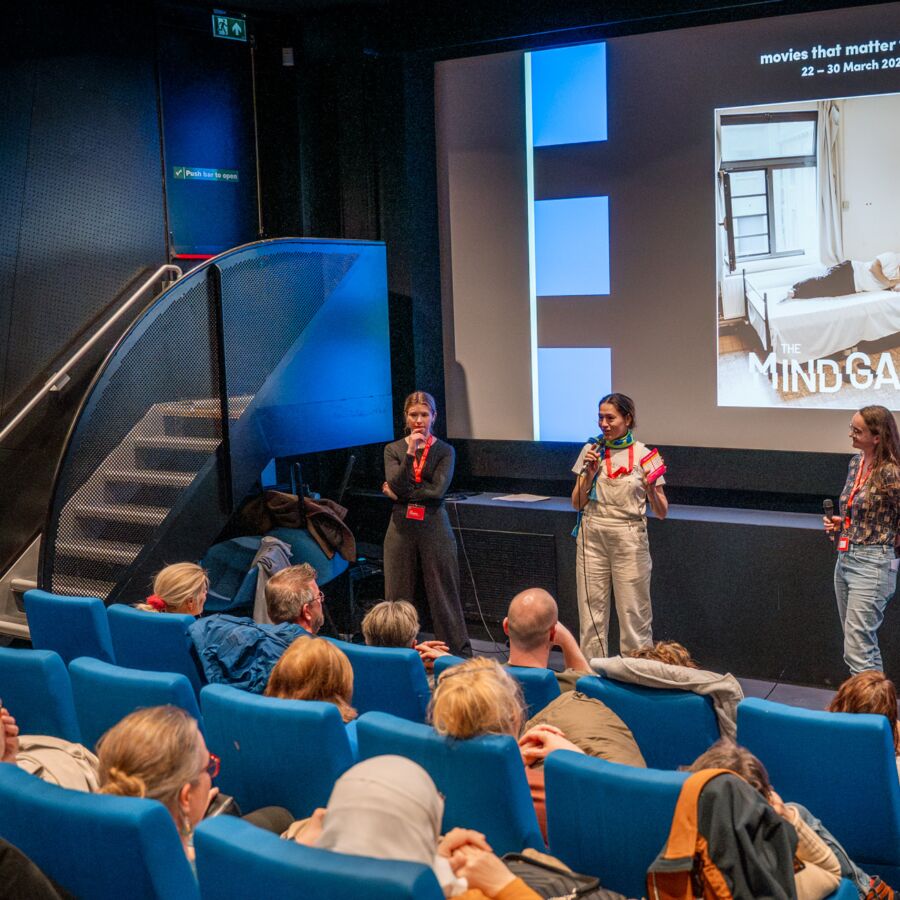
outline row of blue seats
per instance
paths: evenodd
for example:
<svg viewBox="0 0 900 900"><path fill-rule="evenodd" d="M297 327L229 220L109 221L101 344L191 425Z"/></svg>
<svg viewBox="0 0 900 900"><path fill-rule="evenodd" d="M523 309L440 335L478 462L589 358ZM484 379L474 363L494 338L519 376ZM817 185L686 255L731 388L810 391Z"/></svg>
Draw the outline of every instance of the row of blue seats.
<svg viewBox="0 0 900 900"><path fill-rule="evenodd" d="M876 866L900 867L900 809L889 729L880 717L839 717L854 727L866 726L865 747L846 754L842 745L844 729L834 714L816 713L770 704L757 716L750 700L741 705L739 740L764 760L777 787L789 797L810 807L826 822L857 858L874 860ZM620 715L633 732L649 766L661 769L674 768L695 758L718 737L718 726L709 700L690 693L642 688L589 676L580 680L579 689L604 701ZM336 642L349 654L355 671L354 703L360 711L384 710L421 722L429 697L422 667L414 651L359 647ZM166 663L180 651L196 677L196 670L189 658L187 629L192 617L145 613L121 606L109 608L107 626L119 638L116 645L135 667L175 667ZM543 670L510 670L522 679L527 699L536 710L559 690L554 676ZM107 622L101 602L77 600L66 611L84 602L96 622ZM61 598L48 595L35 599L58 618ZM89 733L95 737L117 718L98 716ZM813 761L795 752L797 747L817 748ZM452 657L438 660L435 671L462 661ZM826 751L827 763L820 760L822 742L830 743L836 752ZM140 660L123 652L129 646L144 654ZM873 824L871 828L849 826L860 821ZM842 824L849 829L849 837L841 837Z"/></svg>
<svg viewBox="0 0 900 900"><path fill-rule="evenodd" d="M81 898L102 900L126 895L132 898L233 898L255 896L263 884L269 898L306 897L352 898L363 892L370 898L438 898L442 896L430 870L421 866L347 857L298 846L227 816L202 822L194 833L200 893L181 851L173 820L157 802L82 794L50 786L8 765L0 768L0 832L30 856L49 875ZM644 894L644 872L662 847L685 774L627 767L560 750L545 762L550 851L576 870L597 875L606 887L632 897ZM846 880L832 896L846 900L857 897L855 886ZM88 836L87 840L65 839L77 835ZM504 784L493 788L500 795Z"/></svg>
<svg viewBox="0 0 900 900"><path fill-rule="evenodd" d="M298 817L326 801L334 780L353 762L352 750L336 707L324 704L263 698L223 686L207 686L201 691L200 710L183 676L125 670L96 660L80 659L70 665L81 734L88 743L135 707L170 702L183 706L202 723L209 747L224 760L219 785L246 809L274 803L287 806ZM890 729L884 717L807 711L751 698L738 707L738 739L765 762L775 786L788 800L804 803L819 816L863 867L893 883L900 881L900 794ZM357 729L361 757L395 753L413 758L429 771L448 800L444 825L477 827L488 834L494 846L513 851L540 841L514 740L498 736L463 743L441 738L430 727L376 712L361 716ZM72 693L62 661L50 652L0 649L0 689L10 709L20 716L23 732L44 731L72 737L73 731L54 730L48 712L42 724L39 713L61 709L64 698ZM644 717L671 740L678 707L662 696L653 708L653 692L640 697ZM485 803L484 784L491 784L509 800L506 804ZM24 684L40 682L39 670L51 673L41 692L18 693ZM317 760L296 777L297 760ZM578 683L584 690L604 681L588 677ZM619 815L624 807L618 804L596 815ZM70 712L58 720L71 723L75 716ZM35 661L31 675L26 674L29 659Z"/></svg>
<svg viewBox="0 0 900 900"><path fill-rule="evenodd" d="M177 672L187 677L198 697L202 683L191 652L190 626L194 620L191 616L145 612L117 604L107 608L96 598L65 597L38 590L28 591L25 600L34 647L58 651L66 663L79 656L88 656L140 670ZM684 691L665 691L622 685L592 677L580 688L610 706L631 728L649 766L670 769L695 758L718 737L718 727L710 700ZM354 671L353 704L359 712L381 711L419 722L425 721L430 692L421 661L413 650L369 647L334 641L349 658ZM539 711L560 694L554 673L544 669L509 667L509 671L522 685L529 717ZM678 730L674 737L659 730L649 712L663 702L672 707L670 717ZM435 661L435 676L464 660L449 655Z"/></svg>
<svg viewBox="0 0 900 900"><path fill-rule="evenodd" d="M116 603L108 608L97 598L69 597L33 589L25 594L25 605L34 648L55 650L67 664L77 657L90 657L131 668L153 671L177 672L187 677L198 696L203 683L192 655L189 628L194 621L193 616L147 612ZM387 712L415 721L425 721L430 692L424 669L417 653L410 649L372 648L335 640L335 644L348 656L354 671L354 705L359 712L375 710ZM522 684L529 710L537 712L560 693L554 674L544 670L512 667L510 671ZM455 657L446 657L439 661L444 665L463 662Z"/></svg>

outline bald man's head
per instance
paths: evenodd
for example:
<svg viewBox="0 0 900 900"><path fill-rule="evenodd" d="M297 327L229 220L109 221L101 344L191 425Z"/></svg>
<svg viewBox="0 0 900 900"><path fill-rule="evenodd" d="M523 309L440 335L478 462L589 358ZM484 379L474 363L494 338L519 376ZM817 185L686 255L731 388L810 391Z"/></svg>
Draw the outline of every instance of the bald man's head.
<svg viewBox="0 0 900 900"><path fill-rule="evenodd" d="M555 599L546 591L539 588L532 588L521 592L514 597L509 607L507 619L507 631L512 645L524 651L535 650L547 643L549 632L558 623L558 609Z"/></svg>

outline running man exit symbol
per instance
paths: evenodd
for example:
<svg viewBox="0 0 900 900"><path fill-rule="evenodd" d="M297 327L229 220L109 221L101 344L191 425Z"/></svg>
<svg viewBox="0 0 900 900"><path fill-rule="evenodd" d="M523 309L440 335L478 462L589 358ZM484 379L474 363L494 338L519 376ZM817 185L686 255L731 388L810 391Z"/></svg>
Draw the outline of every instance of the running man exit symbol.
<svg viewBox="0 0 900 900"><path fill-rule="evenodd" d="M212 20L213 36L220 38L247 42L247 24L244 18L233 17L222 14L213 13Z"/></svg>

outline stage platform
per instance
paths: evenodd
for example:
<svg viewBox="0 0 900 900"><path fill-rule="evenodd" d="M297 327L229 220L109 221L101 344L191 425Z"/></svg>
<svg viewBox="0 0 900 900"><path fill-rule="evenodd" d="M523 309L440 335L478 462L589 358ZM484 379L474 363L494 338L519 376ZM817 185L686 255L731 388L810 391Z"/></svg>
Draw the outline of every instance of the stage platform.
<svg viewBox="0 0 900 900"><path fill-rule="evenodd" d="M824 536L819 515L744 509L673 505L666 520L647 519L653 566L654 637L683 642L703 667L768 682L834 688L850 674L843 663L841 633L833 592L834 545ZM561 620L573 630L577 628L575 540L570 536L576 517L566 496L530 503L499 500L497 494L483 493L447 503L450 519L459 540L462 595L472 635L486 639L482 616L496 639L503 636L498 628L510 599L518 590L535 585L545 587L558 598ZM379 545L387 525L391 503L380 494L359 492L351 497L351 523L361 540ZM891 677L900 678L900 616L890 604L880 635L886 670ZM617 633L614 615L610 649L616 653Z"/></svg>

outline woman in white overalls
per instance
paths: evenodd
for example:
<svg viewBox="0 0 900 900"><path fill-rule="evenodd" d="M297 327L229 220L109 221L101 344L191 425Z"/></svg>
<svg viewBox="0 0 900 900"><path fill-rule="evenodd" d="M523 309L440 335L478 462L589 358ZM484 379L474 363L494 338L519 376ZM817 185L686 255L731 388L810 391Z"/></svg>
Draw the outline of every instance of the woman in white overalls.
<svg viewBox="0 0 900 900"><path fill-rule="evenodd" d="M668 511L668 503L663 490L665 467L658 453L635 440L631 430L635 424L634 402L624 394L613 393L601 398L599 405L600 436L586 443L572 469L577 478L572 494L572 506L579 511L579 519L574 532L577 542L576 566L581 648L587 659L607 656L611 587L614 593L620 633L620 654L652 643L652 617L650 586L652 564L647 537L646 506L648 501L656 518L664 519Z"/></svg>

